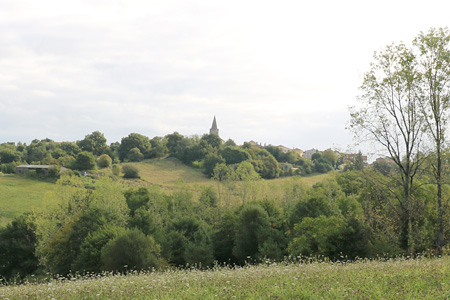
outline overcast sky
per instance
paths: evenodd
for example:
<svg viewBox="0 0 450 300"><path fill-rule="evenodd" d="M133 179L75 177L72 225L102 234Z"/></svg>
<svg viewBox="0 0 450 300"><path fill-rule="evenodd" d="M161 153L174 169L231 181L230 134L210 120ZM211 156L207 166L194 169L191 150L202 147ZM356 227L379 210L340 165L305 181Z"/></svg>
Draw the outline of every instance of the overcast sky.
<svg viewBox="0 0 450 300"><path fill-rule="evenodd" d="M230 138L239 143L252 140L262 143L307 149L314 147L320 149L332 148L358 150L345 126L349 119L348 107L355 104L363 73L368 70L374 52L393 42L409 42L421 31L434 27L449 27L450 2L446 1L247 1L243 0L137 1L92 0L84 1L40 1L0 0L0 143L9 141L30 143L34 139L50 138L56 141L75 141L94 131L102 131L110 144L135 131L149 137L162 136L177 131L184 135L207 134L215 114L222 139Z"/></svg>

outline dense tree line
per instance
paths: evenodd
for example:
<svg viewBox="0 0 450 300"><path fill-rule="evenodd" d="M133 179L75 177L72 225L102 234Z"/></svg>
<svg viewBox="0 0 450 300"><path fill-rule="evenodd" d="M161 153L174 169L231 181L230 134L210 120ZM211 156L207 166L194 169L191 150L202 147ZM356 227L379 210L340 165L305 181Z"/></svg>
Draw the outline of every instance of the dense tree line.
<svg viewBox="0 0 450 300"><path fill-rule="evenodd" d="M118 142L107 145L105 136L99 130L87 135L84 139L76 142L63 142L59 143L49 139L39 140L33 140L30 145L10 143L0 144L0 171L4 173L14 173L16 165L23 163L32 164L50 164L81 171L92 170L96 168L108 168L115 164L123 162L137 162L147 159L169 156L177 158L187 165L202 169L207 176L213 177L215 168L224 163L228 167L230 173L239 168L240 163L249 162L254 170L261 178L270 179L281 176L304 175L316 172L325 173L338 168L338 160L336 154L330 150L315 154L312 159L304 159L295 151L284 152L273 146L252 146L245 142L243 146L238 146L231 140L223 142L217 134L206 134L202 136L187 137L175 132L164 137L155 137L151 139L138 133L132 133ZM235 179L240 176L230 176Z"/></svg>

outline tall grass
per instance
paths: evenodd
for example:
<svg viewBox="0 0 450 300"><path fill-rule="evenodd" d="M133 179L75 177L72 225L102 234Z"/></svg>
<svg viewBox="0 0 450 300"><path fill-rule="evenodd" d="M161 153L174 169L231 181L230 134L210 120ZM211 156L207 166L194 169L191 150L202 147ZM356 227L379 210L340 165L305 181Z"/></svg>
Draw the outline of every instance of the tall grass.
<svg viewBox="0 0 450 300"><path fill-rule="evenodd" d="M5 299L448 299L450 295L450 257L445 257L440 259L421 258L415 259L395 259L387 261L377 260L363 260L351 263L329 263L325 262L266 264L242 267L219 267L206 271L200 271L196 269L122 275L105 274L68 280L56 280L43 284L27 284L19 286L0 287L0 298Z"/></svg>

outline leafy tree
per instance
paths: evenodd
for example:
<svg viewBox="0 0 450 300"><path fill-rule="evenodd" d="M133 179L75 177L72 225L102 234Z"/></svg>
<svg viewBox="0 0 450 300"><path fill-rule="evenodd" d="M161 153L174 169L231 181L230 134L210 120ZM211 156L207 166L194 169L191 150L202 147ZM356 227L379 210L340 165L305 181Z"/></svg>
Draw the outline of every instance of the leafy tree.
<svg viewBox="0 0 450 300"><path fill-rule="evenodd" d="M115 238L120 235L125 233L125 228L115 226L106 225L96 230L97 231L90 232L81 245L79 253L73 265L73 271L76 271L84 273L87 272L94 273L98 273L104 270L102 266L101 255L101 250L107 243Z"/></svg>
<svg viewBox="0 0 450 300"><path fill-rule="evenodd" d="M141 152L139 148L135 147L135 148L130 149L126 157L127 157L127 160L131 162L138 162L143 160L144 159L144 155Z"/></svg>
<svg viewBox="0 0 450 300"><path fill-rule="evenodd" d="M373 169L379 172L385 176L388 176L392 174L395 170L395 165L392 165L394 164L383 161L376 161L372 163L372 169Z"/></svg>
<svg viewBox="0 0 450 300"><path fill-rule="evenodd" d="M360 150L356 156L351 158L344 168L344 171L350 171L354 170L361 171L364 169L365 165L362 155L361 151Z"/></svg>
<svg viewBox="0 0 450 300"><path fill-rule="evenodd" d="M96 161L94 156L91 152L83 151L77 155L74 168L78 170L90 170L95 169L96 165Z"/></svg>
<svg viewBox="0 0 450 300"><path fill-rule="evenodd" d="M321 154L320 152L316 152L312 154L311 159L313 161L320 159L322 155Z"/></svg>
<svg viewBox="0 0 450 300"><path fill-rule="evenodd" d="M321 157L327 161L333 168L335 168L337 164L338 158L334 151L330 149L327 149L321 153Z"/></svg>
<svg viewBox="0 0 450 300"><path fill-rule="evenodd" d="M128 229L106 244L101 251L101 258L104 270L116 271L124 273L129 270L149 270L162 268L165 264L164 260L161 257L161 249L159 244L157 244L152 236L147 236L137 229Z"/></svg>
<svg viewBox="0 0 450 300"><path fill-rule="evenodd" d="M423 130L423 118L420 112L418 82L420 75L413 63L415 55L403 44L387 46L384 51L375 54L375 61L371 66L371 70L365 74L364 81L361 89L364 93L359 99L362 105L360 110L353 109L351 113L351 128L358 137L365 140L372 140L383 146L400 170L400 178L403 189L402 197L397 198L401 209L399 217L402 221L400 243L401 247L407 252L411 252L410 237L410 229L412 225L411 210L412 193L414 188L414 180L421 164L420 147Z"/></svg>
<svg viewBox="0 0 450 300"><path fill-rule="evenodd" d="M121 143L118 150L120 160L123 161L127 158L130 152L133 148L138 148L140 152L144 155L145 158L148 158L150 156L151 144L149 138L140 134L136 133L131 133L126 137L122 138Z"/></svg>
<svg viewBox="0 0 450 300"><path fill-rule="evenodd" d="M224 144L224 146L236 146L236 144L232 139L228 139Z"/></svg>
<svg viewBox="0 0 450 300"><path fill-rule="evenodd" d="M107 154L102 154L97 160L97 165L101 168L108 168L112 165L112 161L111 157Z"/></svg>
<svg viewBox="0 0 450 300"><path fill-rule="evenodd" d="M77 155L82 151L79 146L75 143L71 142L62 142L62 143L58 145L60 149L62 149L67 155L75 157Z"/></svg>
<svg viewBox="0 0 450 300"><path fill-rule="evenodd" d="M433 173L437 189L436 195L437 201L438 227L438 233L437 244L438 254L442 255L442 248L444 244L444 215L443 192L443 153L446 141L447 130L447 126L450 115L450 34L448 28L431 29L425 33L421 32L413 41L413 45L417 50L417 66L421 75L420 80L421 104L426 132L433 145L433 152L431 153Z"/></svg>
<svg viewBox="0 0 450 300"><path fill-rule="evenodd" d="M204 141L214 149L219 149L221 146L223 141L222 140L217 134L213 133L209 134L204 134L201 139L203 141Z"/></svg>
<svg viewBox="0 0 450 300"><path fill-rule="evenodd" d="M122 166L122 171L124 174L124 176L122 177L130 179L140 178L139 171L139 170L136 166L128 164Z"/></svg>
<svg viewBox="0 0 450 300"><path fill-rule="evenodd" d="M223 216L220 222L216 224L215 231L213 235L214 252L214 256L217 261L224 263L238 263L237 258L233 255L233 251L235 240L235 229L237 221L237 215L230 212L232 211L227 211Z"/></svg>
<svg viewBox="0 0 450 300"><path fill-rule="evenodd" d="M322 157L319 158L314 160L313 162L314 171L320 173L326 173L332 170L333 168L332 166L328 160Z"/></svg>
<svg viewBox="0 0 450 300"><path fill-rule="evenodd" d="M270 179L278 177L280 170L278 163L273 156L270 155L261 159L262 164L261 167L260 171L261 177L265 178L266 179Z"/></svg>
<svg viewBox="0 0 450 300"><path fill-rule="evenodd" d="M150 158L159 158L165 156L168 152L169 151L163 138L159 137L155 137L150 140L151 146L150 154Z"/></svg>
<svg viewBox="0 0 450 300"><path fill-rule="evenodd" d="M174 223L170 234L169 243L169 251L171 254L171 260L175 265L198 264L204 267L212 265L214 259L213 254L213 244L209 233L205 225L196 219L191 217L184 217Z"/></svg>
<svg viewBox="0 0 450 300"><path fill-rule="evenodd" d="M167 141L166 145L169 151L170 155L177 157L178 157L179 149L178 149L185 138L185 137L178 133L179 132L175 132L171 134L165 136L165 138Z"/></svg>
<svg viewBox="0 0 450 300"><path fill-rule="evenodd" d="M32 220L31 215L23 215L16 218L4 228L0 229L0 276L7 280L18 279L23 279L24 277L33 273L38 269L39 262L35 254L37 239L35 231L36 227Z"/></svg>
<svg viewBox="0 0 450 300"><path fill-rule="evenodd" d="M254 204L243 207L240 213L237 221L236 228L235 245L233 249L233 255L237 258L240 263L243 263L249 256L255 259L260 258L260 254L259 250L266 240L266 233L270 228L270 223L268 214L261 206Z"/></svg>
<svg viewBox="0 0 450 300"><path fill-rule="evenodd" d="M208 177L212 177L214 174L214 170L217 165L225 162L225 160L219 155L215 153L210 153L208 154L207 154L204 160L203 166L204 170L204 172Z"/></svg>
<svg viewBox="0 0 450 300"><path fill-rule="evenodd" d="M86 151L91 152L95 155L97 156L101 155L104 150L107 146L106 145L106 139L102 133L98 131L95 131L90 134L86 135L84 139L78 142L78 146L80 147L82 151Z"/></svg>
<svg viewBox="0 0 450 300"><path fill-rule="evenodd" d="M210 186L209 186L204 189L203 190L199 198L199 202L203 205L207 207L216 207L218 203L218 198L217 194L214 189Z"/></svg>
<svg viewBox="0 0 450 300"><path fill-rule="evenodd" d="M137 189L129 189L123 193L126 199L126 202L130 210L130 215L133 216L135 211L140 208L146 206L147 204L150 200L150 193L147 187L140 187Z"/></svg>
<svg viewBox="0 0 450 300"><path fill-rule="evenodd" d="M249 160L250 156L248 152L237 148L230 147L226 147L222 149L221 149L219 153L224 158L227 165L234 164L238 164L242 162L242 161Z"/></svg>
<svg viewBox="0 0 450 300"><path fill-rule="evenodd" d="M6 163L19 162L22 160L22 156L20 152L19 152L14 149L4 147L0 147L0 162L6 164Z"/></svg>

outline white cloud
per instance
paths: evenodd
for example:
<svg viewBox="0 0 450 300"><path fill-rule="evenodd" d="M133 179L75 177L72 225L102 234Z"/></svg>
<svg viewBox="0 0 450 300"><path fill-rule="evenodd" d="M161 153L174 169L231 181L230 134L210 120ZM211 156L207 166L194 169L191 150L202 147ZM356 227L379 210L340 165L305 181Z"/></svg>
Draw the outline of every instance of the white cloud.
<svg viewBox="0 0 450 300"><path fill-rule="evenodd" d="M47 137L57 140L76 140L95 130L103 131L110 142L118 140L134 131L150 136L167 134L176 131L188 135L206 133L211 125L213 115L217 116L220 131L224 138L233 138L239 143L249 140L306 148L325 148L340 144L344 149L352 140L344 128L348 117L347 106L354 104L362 74L368 67L373 52L393 41L410 41L419 31L447 24L446 10L439 1L432 1L425 7L402 1L393 2L385 0L368 4L360 1L327 1L306 3L297 1L236 1L216 2L200 0L192 1L42 1L0 1L0 112L0 141L25 141ZM433 9L439 3L440 10Z"/></svg>

